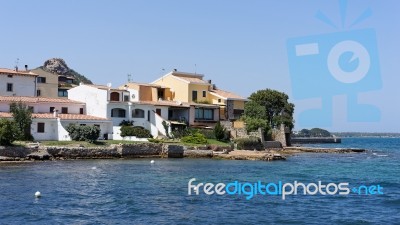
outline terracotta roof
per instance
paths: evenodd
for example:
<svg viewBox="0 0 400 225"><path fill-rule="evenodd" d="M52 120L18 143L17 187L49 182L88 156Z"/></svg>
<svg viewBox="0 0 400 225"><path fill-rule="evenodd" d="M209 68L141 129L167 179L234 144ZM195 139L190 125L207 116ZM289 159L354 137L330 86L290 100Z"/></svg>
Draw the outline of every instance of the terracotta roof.
<svg viewBox="0 0 400 225"><path fill-rule="evenodd" d="M190 83L208 84L208 82L201 79L200 77L188 76L172 75L178 78L179 79L185 80L186 81Z"/></svg>
<svg viewBox="0 0 400 225"><path fill-rule="evenodd" d="M117 88L107 87L109 86L103 85L87 84L82 84L84 85L92 87L99 89L106 90L121 91L125 91L125 89Z"/></svg>
<svg viewBox="0 0 400 225"><path fill-rule="evenodd" d="M165 106L182 107L189 108L190 106L190 104L186 102L170 101L138 101L133 103L140 104L150 105L161 106Z"/></svg>
<svg viewBox="0 0 400 225"><path fill-rule="evenodd" d="M106 121L109 119L104 118L87 115L79 114L58 114L58 117L62 120L101 120ZM38 119L56 119L52 113L33 113L32 116L33 119L37 118ZM8 112L0 112L0 118L12 118L12 114Z"/></svg>
<svg viewBox="0 0 400 225"><path fill-rule="evenodd" d="M82 102L76 101L68 99L60 98L53 98L41 97L21 96L0 96L0 102L17 102L22 101L20 102L35 103L49 102L54 103L68 103L81 104L85 104Z"/></svg>
<svg viewBox="0 0 400 225"><path fill-rule="evenodd" d="M109 119L94 116L81 114L58 114L58 117L62 120L103 120L105 121ZM53 114L48 113L51 115Z"/></svg>
<svg viewBox="0 0 400 225"><path fill-rule="evenodd" d="M119 89L124 89L126 87L130 88L133 86L131 85L145 86L159 88L168 88L165 86L163 86L155 84L143 83L134 82L131 82L127 83L123 85L120 86Z"/></svg>
<svg viewBox="0 0 400 225"><path fill-rule="evenodd" d="M0 118L12 118L12 114L7 112L0 112Z"/></svg>
<svg viewBox="0 0 400 225"><path fill-rule="evenodd" d="M30 71L21 70L17 71L11 69L1 68L0 69L0 74L5 74L20 75L33 76L37 76L39 75Z"/></svg>
<svg viewBox="0 0 400 225"><path fill-rule="evenodd" d="M243 100L248 100L234 93L226 91L219 89L213 89L215 90L211 90L210 93L222 98L226 99Z"/></svg>

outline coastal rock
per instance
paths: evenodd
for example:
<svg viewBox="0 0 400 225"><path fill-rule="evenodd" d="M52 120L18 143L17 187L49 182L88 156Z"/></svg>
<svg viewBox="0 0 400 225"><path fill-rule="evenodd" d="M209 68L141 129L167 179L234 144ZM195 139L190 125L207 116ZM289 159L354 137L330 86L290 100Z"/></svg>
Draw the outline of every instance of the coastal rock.
<svg viewBox="0 0 400 225"><path fill-rule="evenodd" d="M159 156L162 152L162 145L155 143L137 143L133 144L127 144L121 145L117 148L119 152L122 157L131 157L135 158L138 157L142 157Z"/></svg>
<svg viewBox="0 0 400 225"><path fill-rule="evenodd" d="M47 149L48 153L54 157L59 158L61 157L66 159L87 158L116 158L120 157L120 153L118 151L116 147L100 148L93 148L71 147L47 147Z"/></svg>
<svg viewBox="0 0 400 225"><path fill-rule="evenodd" d="M214 152L211 150L184 150L183 156L185 157L192 158L212 158L214 156Z"/></svg>
<svg viewBox="0 0 400 225"><path fill-rule="evenodd" d="M184 147L180 145L170 145L166 144L162 146L162 154L163 156L167 156L169 158L183 158L184 156Z"/></svg>

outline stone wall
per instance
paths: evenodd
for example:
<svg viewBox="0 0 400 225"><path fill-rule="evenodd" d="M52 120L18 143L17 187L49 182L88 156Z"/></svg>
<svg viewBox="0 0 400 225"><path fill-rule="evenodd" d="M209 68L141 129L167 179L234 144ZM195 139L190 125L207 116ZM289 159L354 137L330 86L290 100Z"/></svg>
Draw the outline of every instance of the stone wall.
<svg viewBox="0 0 400 225"><path fill-rule="evenodd" d="M279 128L280 129L273 129L272 132L272 139L276 141L279 141L282 145L282 147L286 147L291 145L290 136L290 130L287 128L282 124L281 125Z"/></svg>

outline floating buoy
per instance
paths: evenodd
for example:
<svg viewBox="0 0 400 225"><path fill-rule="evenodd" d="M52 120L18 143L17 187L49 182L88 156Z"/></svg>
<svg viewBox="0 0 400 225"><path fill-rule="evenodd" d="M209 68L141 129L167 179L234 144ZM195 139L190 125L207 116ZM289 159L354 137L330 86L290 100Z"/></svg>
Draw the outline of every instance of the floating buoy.
<svg viewBox="0 0 400 225"><path fill-rule="evenodd" d="M97 167L93 167L90 169L95 170L97 169Z"/></svg>
<svg viewBox="0 0 400 225"><path fill-rule="evenodd" d="M36 192L35 193L35 197L37 198L41 197L41 193L38 191Z"/></svg>
<svg viewBox="0 0 400 225"><path fill-rule="evenodd" d="M156 162L153 160L151 160L150 163L153 164Z"/></svg>

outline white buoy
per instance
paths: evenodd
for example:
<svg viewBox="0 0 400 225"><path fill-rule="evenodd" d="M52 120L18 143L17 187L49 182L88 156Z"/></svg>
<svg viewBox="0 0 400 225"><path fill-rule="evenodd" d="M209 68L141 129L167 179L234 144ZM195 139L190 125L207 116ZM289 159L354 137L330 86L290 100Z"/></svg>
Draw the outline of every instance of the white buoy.
<svg viewBox="0 0 400 225"><path fill-rule="evenodd" d="M41 193L38 191L36 192L35 193L35 197L37 198L41 197Z"/></svg>
<svg viewBox="0 0 400 225"><path fill-rule="evenodd" d="M97 169L97 167L93 167L90 169L95 170Z"/></svg>
<svg viewBox="0 0 400 225"><path fill-rule="evenodd" d="M156 162L153 160L151 160L150 163L153 164Z"/></svg>

